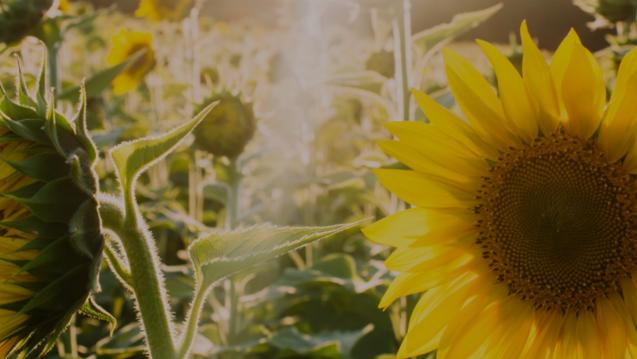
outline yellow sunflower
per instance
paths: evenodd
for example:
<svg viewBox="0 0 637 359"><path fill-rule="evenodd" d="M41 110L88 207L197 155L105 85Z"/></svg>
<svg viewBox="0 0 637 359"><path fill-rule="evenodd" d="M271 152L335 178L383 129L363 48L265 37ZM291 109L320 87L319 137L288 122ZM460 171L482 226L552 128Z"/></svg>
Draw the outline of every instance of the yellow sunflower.
<svg viewBox="0 0 637 359"><path fill-rule="evenodd" d="M194 5L194 0L141 0L140 4L135 13L136 17L145 17L154 21L166 20L173 21L179 21L186 17Z"/></svg>
<svg viewBox="0 0 637 359"><path fill-rule="evenodd" d="M107 58L108 65L116 65L125 61L137 53L144 50L143 54L116 77L113 81L113 90L116 95L121 95L135 89L149 72L154 68L156 62L152 45L152 34L145 32L130 31L123 29L112 37L112 46Z"/></svg>
<svg viewBox="0 0 637 359"><path fill-rule="evenodd" d="M379 305L386 307L399 297L424 292L412 312L408 329L397 356L402 359L437 350L437 358L637 358L637 143L635 139L637 108L637 49L627 54L622 63L608 104L602 72L593 55L583 46L574 30L568 33L548 65L522 23L521 34L524 53L522 76L491 43L478 42L493 66L498 85L497 91L464 59L452 51L444 51L448 83L465 118L459 117L417 90L413 95L431 123L399 122L386 125L399 140L381 142L381 147L411 169L376 169L381 184L414 207L387 217L363 230L372 241L396 247L385 265L398 273Z"/></svg>

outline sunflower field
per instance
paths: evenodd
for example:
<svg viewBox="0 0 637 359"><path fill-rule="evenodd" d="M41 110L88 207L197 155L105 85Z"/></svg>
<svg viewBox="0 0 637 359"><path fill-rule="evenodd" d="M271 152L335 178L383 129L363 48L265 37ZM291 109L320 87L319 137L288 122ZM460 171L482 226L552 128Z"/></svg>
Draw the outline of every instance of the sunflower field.
<svg viewBox="0 0 637 359"><path fill-rule="evenodd" d="M118 359L135 358L169 359L204 358L235 359L548 358L637 359L637 49L637 0L463 0L442 2L423 0L0 0L0 358Z"/></svg>

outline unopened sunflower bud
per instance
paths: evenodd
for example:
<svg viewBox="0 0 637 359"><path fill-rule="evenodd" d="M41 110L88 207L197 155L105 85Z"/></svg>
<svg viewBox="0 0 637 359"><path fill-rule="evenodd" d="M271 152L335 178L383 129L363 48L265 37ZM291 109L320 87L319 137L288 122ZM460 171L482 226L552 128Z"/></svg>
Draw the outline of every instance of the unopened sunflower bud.
<svg viewBox="0 0 637 359"><path fill-rule="evenodd" d="M39 83L36 97L29 96L20 73L17 89L19 95L15 101L6 92L0 94L0 357L37 357L50 349L61 332L66 328L72 317L86 302L97 280L104 242L96 197L98 183L92 167L96 158L96 148L86 132L86 107L84 94L78 114L72 122L56 111L52 94L47 96L44 84ZM43 71L41 79L47 78Z"/></svg>
<svg viewBox="0 0 637 359"><path fill-rule="evenodd" d="M219 103L206 117L194 132L195 138L195 143L198 148L217 156L225 156L229 158L236 158L242 153L246 145L252 138L255 132L256 126L256 121L251 104L245 103L237 96L225 92L210 98L201 105L195 112L197 113L207 105L215 101L219 101Z"/></svg>
<svg viewBox="0 0 637 359"><path fill-rule="evenodd" d="M42 20L48 9L52 6L53 0L0 0L0 43L11 44L15 43L19 41L35 29Z"/></svg>

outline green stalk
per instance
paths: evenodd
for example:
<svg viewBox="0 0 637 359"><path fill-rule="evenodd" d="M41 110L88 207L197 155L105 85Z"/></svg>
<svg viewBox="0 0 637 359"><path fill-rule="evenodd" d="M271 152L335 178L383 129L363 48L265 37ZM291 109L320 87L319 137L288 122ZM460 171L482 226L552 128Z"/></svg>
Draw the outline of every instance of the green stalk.
<svg viewBox="0 0 637 359"><path fill-rule="evenodd" d="M209 292L209 290L204 290L199 283L195 289L195 295L188 314L184 332L178 354L178 359L186 359L189 355L196 334L198 329L198 325L201 315L202 309Z"/></svg>
<svg viewBox="0 0 637 359"><path fill-rule="evenodd" d="M130 285L137 302L137 306L145 334L149 352L152 359L175 359L177 354L175 349L173 324L170 315L170 311L160 269L159 262L153 238L148 230L136 204L132 192L125 195L126 210L125 212L111 199L100 198L101 211L104 227L114 232L121 240L130 268Z"/></svg>
<svg viewBox="0 0 637 359"><path fill-rule="evenodd" d="M61 87L59 75L59 51L60 43L56 41L46 42L46 48L48 60L48 81L50 87L55 87L56 91L60 91Z"/></svg>
<svg viewBox="0 0 637 359"><path fill-rule="evenodd" d="M393 23L394 45L396 72L396 77L400 84L397 89L398 93L397 99L400 103L400 107L399 118L403 120L410 120L411 115L410 106L411 68L412 50L411 27L411 0L403 0L401 8L397 7L397 13Z"/></svg>

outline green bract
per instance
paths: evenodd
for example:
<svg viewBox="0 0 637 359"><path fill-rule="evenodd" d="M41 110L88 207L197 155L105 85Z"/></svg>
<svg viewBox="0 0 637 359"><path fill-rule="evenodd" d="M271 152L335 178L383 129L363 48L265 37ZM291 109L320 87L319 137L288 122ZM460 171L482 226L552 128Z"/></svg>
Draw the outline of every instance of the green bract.
<svg viewBox="0 0 637 359"><path fill-rule="evenodd" d="M245 103L238 97L226 92L223 92L204 101L203 105L196 109L195 113L198 113L209 104L219 100L218 105L209 113L198 127L194 131L196 146L200 149L218 156L225 156L231 158L236 158L242 153L245 147L254 135L256 127L256 121L253 110L251 105Z"/></svg>
<svg viewBox="0 0 637 359"><path fill-rule="evenodd" d="M90 304L89 296L96 283L102 256L104 241L97 201L98 183L93 167L98 153L86 130L86 102L83 90L78 114L71 121L55 110L55 101L52 92L46 92L44 65L40 76L35 97L28 93L21 71L18 76L17 95L14 99L2 89L0 93L0 172L0 290L0 358L12 353L22 356L36 357L49 350L61 332L65 329L73 315L84 306L87 312L99 316L99 310Z"/></svg>
<svg viewBox="0 0 637 359"><path fill-rule="evenodd" d="M19 41L31 32L41 21L48 9L52 6L53 0L0 0L0 43L12 44Z"/></svg>

